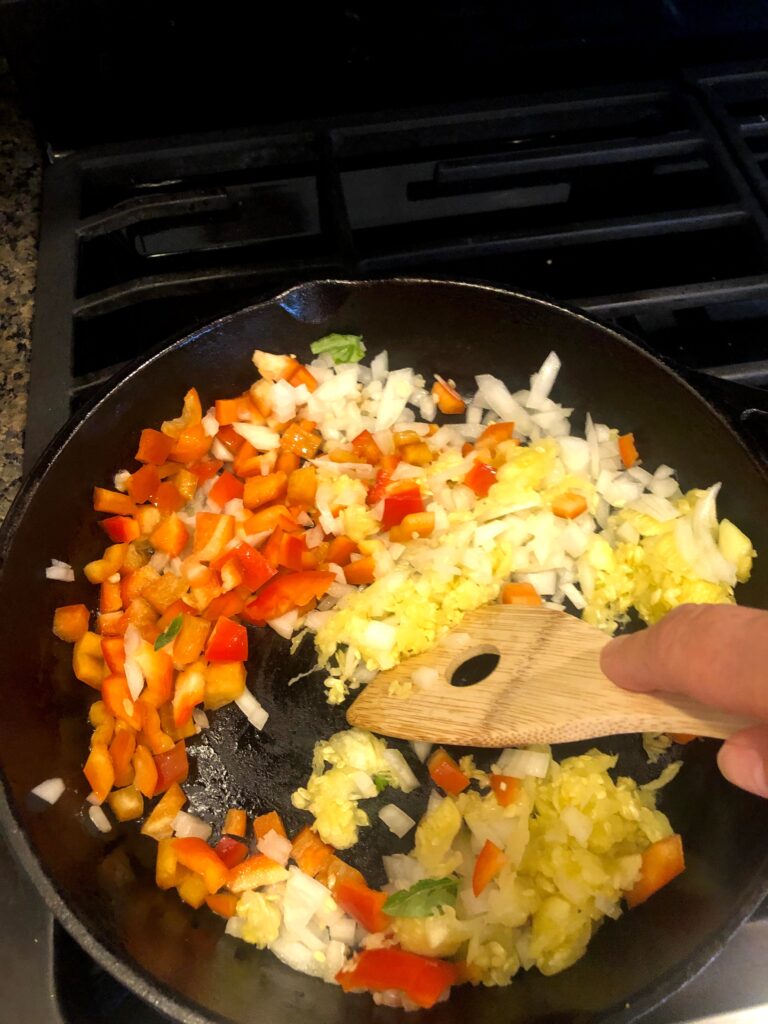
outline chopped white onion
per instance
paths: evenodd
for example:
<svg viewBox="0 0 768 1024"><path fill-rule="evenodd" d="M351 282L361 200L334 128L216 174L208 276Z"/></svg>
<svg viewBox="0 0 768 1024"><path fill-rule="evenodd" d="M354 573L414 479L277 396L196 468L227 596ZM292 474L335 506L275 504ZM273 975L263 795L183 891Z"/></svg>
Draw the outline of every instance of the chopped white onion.
<svg viewBox="0 0 768 1024"><path fill-rule="evenodd" d="M280 446L280 438L279 434L260 424L245 423L238 422L232 424L233 429L248 442L258 451L264 452L278 449Z"/></svg>
<svg viewBox="0 0 768 1024"><path fill-rule="evenodd" d="M575 584L567 583L562 585L563 594L577 610L583 610L586 606L586 600Z"/></svg>
<svg viewBox="0 0 768 1024"><path fill-rule="evenodd" d="M171 825L175 836L179 838L199 838L207 841L212 832L212 826L197 816L185 811L180 810L175 817Z"/></svg>
<svg viewBox="0 0 768 1024"><path fill-rule="evenodd" d="M74 571L71 566L65 563L52 558L52 565L45 569L46 578L49 579L64 582L73 582L75 578Z"/></svg>
<svg viewBox="0 0 768 1024"><path fill-rule="evenodd" d="M124 649L127 658L133 657L142 646L143 638L137 626L131 622L126 629L124 636Z"/></svg>
<svg viewBox="0 0 768 1024"><path fill-rule="evenodd" d="M204 432L207 437L215 437L221 427L212 410L209 410L203 418L201 422Z"/></svg>
<svg viewBox="0 0 768 1024"><path fill-rule="evenodd" d="M119 470L114 476L113 481L115 489L123 493L125 493L127 489L127 482L132 474L127 470Z"/></svg>
<svg viewBox="0 0 768 1024"><path fill-rule="evenodd" d="M551 754L543 752L512 748L506 748L501 754L493 768L496 773L521 778L529 776L540 778L546 777L551 760Z"/></svg>
<svg viewBox="0 0 768 1024"><path fill-rule="evenodd" d="M56 803L65 790L65 785L63 781L60 777L56 777L45 780L34 787L31 791L32 794L52 805Z"/></svg>
<svg viewBox="0 0 768 1024"><path fill-rule="evenodd" d="M425 762L433 746L432 742L424 741L411 741L410 745L418 759L423 763Z"/></svg>
<svg viewBox="0 0 768 1024"><path fill-rule="evenodd" d="M428 687L437 683L439 679L439 673L435 668L427 666L423 666L414 670L411 677L414 683L418 686Z"/></svg>
<svg viewBox="0 0 768 1024"><path fill-rule="evenodd" d="M269 830L266 834L257 840L257 847L261 853L269 857L276 862L285 867L288 862L292 848L291 841L279 834L274 830Z"/></svg>
<svg viewBox="0 0 768 1024"><path fill-rule="evenodd" d="M211 448L211 451L214 457L220 461L225 462L234 461L234 455L216 436L213 441Z"/></svg>
<svg viewBox="0 0 768 1024"><path fill-rule="evenodd" d="M96 828L101 832L106 834L111 831L112 827L109 820L102 807L98 805L91 805L88 810L88 814L90 819Z"/></svg>
<svg viewBox="0 0 768 1024"><path fill-rule="evenodd" d="M124 668L124 673L132 700L136 701L140 695L144 687L145 681L143 672L139 663L135 658L126 656Z"/></svg>
<svg viewBox="0 0 768 1024"><path fill-rule="evenodd" d="M394 774L402 791L408 793L419 787L419 781L408 764L402 753L395 748L387 748L384 752L384 758Z"/></svg>
<svg viewBox="0 0 768 1024"><path fill-rule="evenodd" d="M341 942L346 946L352 946L355 941L356 923L354 919L344 915L331 922L329 926L329 932L331 939Z"/></svg>
<svg viewBox="0 0 768 1024"><path fill-rule="evenodd" d="M560 817L570 835L582 846L586 846L593 829L593 825L591 819L585 814L573 805L568 805L563 808L560 814Z"/></svg>
<svg viewBox="0 0 768 1024"><path fill-rule="evenodd" d="M403 838L416 824L415 820L402 810L392 803L383 806L378 813L379 817L389 829L393 833L399 838Z"/></svg>
<svg viewBox="0 0 768 1024"><path fill-rule="evenodd" d="M252 726L258 730L262 730L269 717L268 713L250 692L247 688L240 697L236 698L235 702L241 711L248 719Z"/></svg>
<svg viewBox="0 0 768 1024"><path fill-rule="evenodd" d="M198 730L208 729L210 726L210 721L205 711L199 707L193 708L192 716L194 723Z"/></svg>
<svg viewBox="0 0 768 1024"><path fill-rule="evenodd" d="M298 609L292 609L283 615L266 621L268 625L283 638L290 639L294 631L299 615Z"/></svg>

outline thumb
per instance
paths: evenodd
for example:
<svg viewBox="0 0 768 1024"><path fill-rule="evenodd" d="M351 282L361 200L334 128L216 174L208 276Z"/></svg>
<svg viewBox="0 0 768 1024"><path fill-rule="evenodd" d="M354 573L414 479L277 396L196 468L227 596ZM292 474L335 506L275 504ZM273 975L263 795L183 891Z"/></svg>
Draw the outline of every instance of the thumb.
<svg viewBox="0 0 768 1024"><path fill-rule="evenodd" d="M736 786L763 797L768 797L768 725L746 729L734 734L723 744L718 753L718 765L723 775Z"/></svg>
<svg viewBox="0 0 768 1024"><path fill-rule="evenodd" d="M613 640L602 651L601 666L604 673L621 687L644 692L659 690L687 695L711 706L768 722L768 690L766 670L768 663L768 612L744 607L720 605L683 605L673 610L658 623L636 633Z"/></svg>

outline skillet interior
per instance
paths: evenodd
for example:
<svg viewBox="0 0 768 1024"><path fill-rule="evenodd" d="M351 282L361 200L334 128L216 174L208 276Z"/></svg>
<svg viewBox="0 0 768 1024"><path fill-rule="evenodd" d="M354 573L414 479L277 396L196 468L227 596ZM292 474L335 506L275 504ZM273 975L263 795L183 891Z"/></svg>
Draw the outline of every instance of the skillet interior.
<svg viewBox="0 0 768 1024"><path fill-rule="evenodd" d="M9 516L3 531L1 593L0 749L9 805L3 814L14 844L49 902L78 940L123 981L183 1020L298 1020L310 1009L318 1024L395 1017L363 997L343 997L339 990L291 972L270 955L221 937L221 923L205 912L193 913L152 884L153 842L138 839L129 825L101 838L81 815L87 788L80 772L88 737L84 713L93 695L71 677L67 647L50 636L49 623L57 604L94 600L92 589L80 577L74 585L49 583L42 572L52 556L80 567L103 547L104 538L89 510L93 483L108 484L115 469L130 465L139 430L176 414L186 387L195 383L205 403L217 395L237 393L253 380L250 356L254 346L305 353L309 342L331 330L362 333L371 354L387 346L392 363L450 375L469 390L474 372L494 372L514 388L522 386L552 347L564 359L556 397L574 407L577 431L587 408L604 421L634 431L647 464L666 462L677 468L683 487L723 480L721 511L747 530L759 552L768 552L768 486L764 475L734 435L698 396L646 354L607 328L538 300L480 287L437 282L398 282L304 285L267 304L237 313L183 340L131 374L48 451ZM429 1015L432 1022L627 1021L665 996L707 961L757 901L767 879L768 804L727 786L714 767L714 744L697 743L686 752L687 767L662 798L662 807L685 837L689 868L662 896L600 930L584 960L554 979L525 974L508 989L461 989ZM286 679L310 664L310 648L289 661L285 643L266 630L252 636L248 684L272 714L264 734L256 737L235 707L223 709L195 752L191 791L195 809L204 815L236 802L254 814L277 806L294 828L307 820L288 804L289 792L307 776L313 741L343 726L343 714L324 705L320 686L307 679L287 690ZM351 857L376 882L381 852L410 848L378 827ZM601 741L600 747L621 752L620 770L641 777L648 772L639 739ZM26 797L31 786L52 775L62 775L68 790L55 807L42 811ZM768 608L768 568L758 559L753 580L739 591L740 602Z"/></svg>

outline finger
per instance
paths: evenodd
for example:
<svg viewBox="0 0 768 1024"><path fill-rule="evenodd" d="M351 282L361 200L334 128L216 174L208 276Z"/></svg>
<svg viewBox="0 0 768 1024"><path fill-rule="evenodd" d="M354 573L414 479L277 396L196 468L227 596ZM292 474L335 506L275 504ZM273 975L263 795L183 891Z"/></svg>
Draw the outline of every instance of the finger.
<svg viewBox="0 0 768 1024"><path fill-rule="evenodd" d="M736 713L768 720L768 612L734 606L684 605L670 612L661 622L640 632L613 640L602 651L601 666L607 676L624 688L642 691L660 690L689 695L705 703Z"/></svg>
<svg viewBox="0 0 768 1024"><path fill-rule="evenodd" d="M763 797L768 797L768 726L759 726L738 732L725 742L718 753L718 765L723 775L736 786Z"/></svg>

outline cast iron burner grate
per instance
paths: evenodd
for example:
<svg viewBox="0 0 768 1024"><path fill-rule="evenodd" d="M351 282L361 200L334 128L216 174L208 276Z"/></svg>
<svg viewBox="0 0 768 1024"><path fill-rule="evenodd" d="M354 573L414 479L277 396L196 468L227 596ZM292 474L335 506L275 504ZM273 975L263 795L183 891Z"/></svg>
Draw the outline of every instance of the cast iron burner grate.
<svg viewBox="0 0 768 1024"><path fill-rule="evenodd" d="M577 304L642 335L662 354L695 369L715 368L719 376L759 384L768 382L765 343L768 315L768 205L765 201L765 141L759 96L764 73L745 71L682 75L675 81L428 110L89 150L56 159L45 173L38 297L33 335L29 421L25 448L27 469L73 408L95 393L121 365L175 335L298 281L329 276L431 275L488 281L536 291Z"/></svg>

